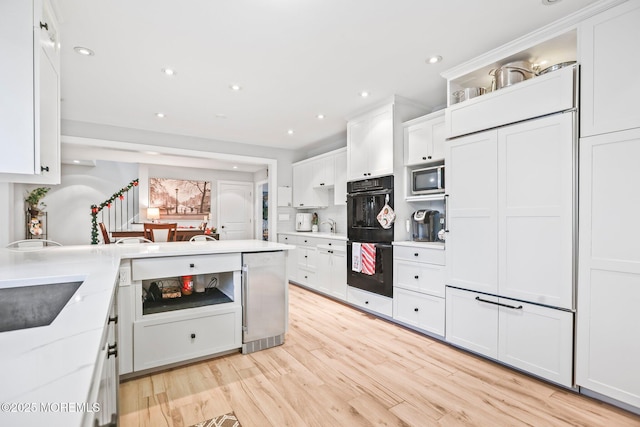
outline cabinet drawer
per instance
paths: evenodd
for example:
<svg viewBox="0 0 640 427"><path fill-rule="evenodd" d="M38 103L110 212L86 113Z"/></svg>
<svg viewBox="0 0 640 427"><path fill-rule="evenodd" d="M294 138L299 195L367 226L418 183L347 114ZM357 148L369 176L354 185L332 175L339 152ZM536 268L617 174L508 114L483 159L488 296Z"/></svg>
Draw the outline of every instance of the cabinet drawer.
<svg viewBox="0 0 640 427"><path fill-rule="evenodd" d="M431 264L402 261L396 260L394 266L394 272L395 276L394 285L398 287L441 297L445 297L445 270L444 266Z"/></svg>
<svg viewBox="0 0 640 427"><path fill-rule="evenodd" d="M393 308L393 299L379 295L348 286L347 291L347 302L370 311L386 316L391 317Z"/></svg>
<svg viewBox="0 0 640 427"><path fill-rule="evenodd" d="M414 247L394 246L394 259L402 259L412 261L423 262L440 265L445 265L445 251L441 249L422 248Z"/></svg>
<svg viewBox="0 0 640 427"><path fill-rule="evenodd" d="M278 237L278 242L281 243L295 245L299 244L298 243L297 236L285 234L279 234Z"/></svg>
<svg viewBox="0 0 640 427"><path fill-rule="evenodd" d="M207 314L203 314L197 317L191 316L174 317L170 320L162 320L140 321L134 323L134 370L138 371L204 356L211 355L241 347L241 307L237 306Z"/></svg>
<svg viewBox="0 0 640 427"><path fill-rule="evenodd" d="M298 240L298 245L301 246L314 246L314 247L325 242L325 240L324 239L315 237L307 236L301 235L303 236L296 236Z"/></svg>
<svg viewBox="0 0 640 427"><path fill-rule="evenodd" d="M442 336L445 334L445 299L441 297L436 297L415 292L399 288L394 288L394 296L393 301L394 307L393 314L393 318L399 321L423 330Z"/></svg>
<svg viewBox="0 0 640 427"><path fill-rule="evenodd" d="M314 288L318 287L317 286L317 275L315 270L311 270L304 268L298 268L297 281L304 285Z"/></svg>
<svg viewBox="0 0 640 427"><path fill-rule="evenodd" d="M132 277L134 281L176 276L204 274L241 270L241 254L237 253L231 254L200 255L136 259L132 260Z"/></svg>
<svg viewBox="0 0 640 427"><path fill-rule="evenodd" d="M573 108L575 97L574 78L575 66L566 68L534 78L500 90L456 104L446 109L446 115L447 137L459 136L492 128Z"/></svg>

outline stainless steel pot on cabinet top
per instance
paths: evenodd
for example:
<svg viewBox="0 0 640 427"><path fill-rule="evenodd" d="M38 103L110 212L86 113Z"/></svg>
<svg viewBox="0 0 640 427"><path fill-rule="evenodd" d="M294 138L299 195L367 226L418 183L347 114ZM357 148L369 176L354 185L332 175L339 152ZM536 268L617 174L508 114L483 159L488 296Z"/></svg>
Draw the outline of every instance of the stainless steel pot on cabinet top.
<svg viewBox="0 0 640 427"><path fill-rule="evenodd" d="M486 93L486 89L483 87L469 87L471 88L466 88L453 92L454 103L461 102L475 97L480 96Z"/></svg>
<svg viewBox="0 0 640 427"><path fill-rule="evenodd" d="M489 74L494 77L494 81L491 88L495 87L495 90L510 86L531 78L535 76L531 62L525 61L514 61L506 64L497 69L492 69Z"/></svg>

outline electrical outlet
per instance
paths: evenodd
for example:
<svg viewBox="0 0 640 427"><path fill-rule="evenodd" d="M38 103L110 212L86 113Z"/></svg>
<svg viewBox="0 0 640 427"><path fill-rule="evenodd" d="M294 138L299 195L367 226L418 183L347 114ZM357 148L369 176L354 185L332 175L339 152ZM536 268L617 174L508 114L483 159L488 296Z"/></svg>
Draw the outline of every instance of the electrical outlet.
<svg viewBox="0 0 640 427"><path fill-rule="evenodd" d="M131 270L130 266L126 265L121 265L119 271L119 285L122 286L127 286L131 284Z"/></svg>

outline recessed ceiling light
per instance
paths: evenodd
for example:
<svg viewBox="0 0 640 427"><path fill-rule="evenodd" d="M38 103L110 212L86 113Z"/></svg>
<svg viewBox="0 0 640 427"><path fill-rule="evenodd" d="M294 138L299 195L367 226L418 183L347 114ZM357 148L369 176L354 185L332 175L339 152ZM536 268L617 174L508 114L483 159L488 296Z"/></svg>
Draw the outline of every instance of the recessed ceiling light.
<svg viewBox="0 0 640 427"><path fill-rule="evenodd" d="M231 90L235 91L239 91L243 88L237 84L233 84L229 86Z"/></svg>
<svg viewBox="0 0 640 427"><path fill-rule="evenodd" d="M224 114L218 113L220 114L216 114L215 117L219 119L225 119L228 117Z"/></svg>
<svg viewBox="0 0 640 427"><path fill-rule="evenodd" d="M80 160L73 160L74 165L75 164L79 164L80 162Z"/></svg>
<svg viewBox="0 0 640 427"><path fill-rule="evenodd" d="M155 114L157 118L165 118L165 114L160 112L159 112Z"/></svg>
<svg viewBox="0 0 640 427"><path fill-rule="evenodd" d="M324 114L319 114L315 117L317 117L317 119L321 120L325 118Z"/></svg>
<svg viewBox="0 0 640 427"><path fill-rule="evenodd" d="M360 94L361 97L365 98L369 96L369 92L366 91L362 91Z"/></svg>
<svg viewBox="0 0 640 427"><path fill-rule="evenodd" d="M435 55L430 57L425 61L430 64L434 64L442 61L443 57L439 55Z"/></svg>
<svg viewBox="0 0 640 427"><path fill-rule="evenodd" d="M237 169L239 167L235 165L231 167L234 169Z"/></svg>
<svg viewBox="0 0 640 427"><path fill-rule="evenodd" d="M560 2L562 0L542 0L542 4L545 5L553 5Z"/></svg>
<svg viewBox="0 0 640 427"><path fill-rule="evenodd" d="M94 52L90 49L85 47L77 46L73 48L75 52L81 55L86 56L93 56L94 54Z"/></svg>
<svg viewBox="0 0 640 427"><path fill-rule="evenodd" d="M290 129L286 132L290 135L291 135L295 132L291 129Z"/></svg>
<svg viewBox="0 0 640 427"><path fill-rule="evenodd" d="M169 76L173 76L177 74L176 71L170 68L162 68L162 72L166 75Z"/></svg>

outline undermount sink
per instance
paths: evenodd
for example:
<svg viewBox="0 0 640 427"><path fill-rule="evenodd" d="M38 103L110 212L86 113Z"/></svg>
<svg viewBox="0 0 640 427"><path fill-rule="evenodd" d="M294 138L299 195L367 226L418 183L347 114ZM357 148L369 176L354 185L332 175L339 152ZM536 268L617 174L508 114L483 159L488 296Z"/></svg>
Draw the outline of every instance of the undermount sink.
<svg viewBox="0 0 640 427"><path fill-rule="evenodd" d="M58 283L6 288L0 289L0 332L4 332L50 325L74 294L83 282L64 282Z"/></svg>

